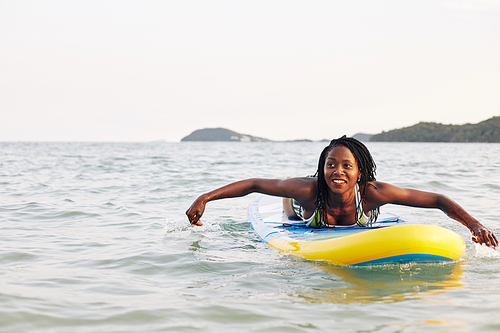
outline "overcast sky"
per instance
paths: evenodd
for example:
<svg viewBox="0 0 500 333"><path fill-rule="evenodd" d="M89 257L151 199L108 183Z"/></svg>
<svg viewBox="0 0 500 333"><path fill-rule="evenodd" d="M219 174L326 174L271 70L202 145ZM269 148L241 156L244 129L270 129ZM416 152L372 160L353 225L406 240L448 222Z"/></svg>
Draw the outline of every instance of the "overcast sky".
<svg viewBox="0 0 500 333"><path fill-rule="evenodd" d="M197 129L209 127L223 127L242 133L278 140L303 139L322 140L360 132L373 134L426 121L454 124L475 123L500 115L500 0L362 1L220 0L130 1L117 0L53 1L0 1L0 141L141 141L164 140L175 142Z"/></svg>

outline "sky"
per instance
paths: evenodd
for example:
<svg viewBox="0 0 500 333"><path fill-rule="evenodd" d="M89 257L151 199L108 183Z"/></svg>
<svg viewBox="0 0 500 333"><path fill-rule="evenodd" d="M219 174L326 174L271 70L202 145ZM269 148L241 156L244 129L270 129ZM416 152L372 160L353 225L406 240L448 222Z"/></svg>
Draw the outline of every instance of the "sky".
<svg viewBox="0 0 500 333"><path fill-rule="evenodd" d="M449 124L477 123L500 114L500 0L383 0L377 1L297 0L207 0L143 1L116 0L56 1L0 0L0 141L179 141L197 129L219 127L272 140L327 139L359 133L374 134L415 124L422 121Z"/></svg>

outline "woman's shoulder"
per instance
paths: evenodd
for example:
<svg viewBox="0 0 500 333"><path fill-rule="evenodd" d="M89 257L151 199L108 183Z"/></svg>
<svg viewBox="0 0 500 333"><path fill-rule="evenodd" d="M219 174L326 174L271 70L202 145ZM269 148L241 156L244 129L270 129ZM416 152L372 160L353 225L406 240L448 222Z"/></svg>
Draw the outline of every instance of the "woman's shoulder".
<svg viewBox="0 0 500 333"><path fill-rule="evenodd" d="M388 183L377 181L372 181L367 183L365 198L365 202L367 202L369 206L377 207L391 202L396 198L400 196L403 190L398 187Z"/></svg>
<svg viewBox="0 0 500 333"><path fill-rule="evenodd" d="M290 197L291 197L298 201L303 205L307 205L312 204L316 201L317 195L317 178L313 177L298 177L294 178L290 178L286 179L288 184L287 186L290 192Z"/></svg>
<svg viewBox="0 0 500 333"><path fill-rule="evenodd" d="M289 182L290 186L299 191L303 191L305 192L309 191L316 192L317 190L317 178L315 177L295 177L293 178L287 178L286 181Z"/></svg>
<svg viewBox="0 0 500 333"><path fill-rule="evenodd" d="M388 183L377 181L371 181L367 183L366 188L366 195L367 197L374 196L378 196L382 195L387 194L396 189L398 189L399 188L395 186Z"/></svg>
<svg viewBox="0 0 500 333"><path fill-rule="evenodd" d="M387 188L387 186L392 186L389 184L384 182L376 181L369 181L366 188L367 194L370 190L371 192L376 191Z"/></svg>

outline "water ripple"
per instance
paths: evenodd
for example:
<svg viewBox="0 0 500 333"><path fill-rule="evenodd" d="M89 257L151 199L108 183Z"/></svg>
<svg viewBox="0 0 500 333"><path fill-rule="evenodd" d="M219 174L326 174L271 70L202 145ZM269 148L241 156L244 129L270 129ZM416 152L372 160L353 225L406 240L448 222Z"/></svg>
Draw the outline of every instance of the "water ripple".
<svg viewBox="0 0 500 333"><path fill-rule="evenodd" d="M303 332L330 331L334 322L335 330L349 332L374 330L420 332L453 331L465 327L471 331L488 331L500 324L495 318L500 303L496 296L500 279L500 262L498 252L471 244L469 230L440 212L394 206L391 210L415 220L436 224L457 231L467 242L467 253L463 261L443 266L382 267L357 269L337 267L305 261L273 251L260 241L248 226L246 211L254 196L210 202L203 217L204 227L191 228L184 213L199 194L242 178L302 176L315 173L318 155L326 143L0 143L0 235L2 242L0 253L0 305L2 309L1 332L68 332L192 331L213 332L240 331L290 331ZM497 202L500 185L500 145L464 144L406 144L368 143L378 166L377 179L405 187L441 192L461 203L476 218L499 234L500 207Z"/></svg>

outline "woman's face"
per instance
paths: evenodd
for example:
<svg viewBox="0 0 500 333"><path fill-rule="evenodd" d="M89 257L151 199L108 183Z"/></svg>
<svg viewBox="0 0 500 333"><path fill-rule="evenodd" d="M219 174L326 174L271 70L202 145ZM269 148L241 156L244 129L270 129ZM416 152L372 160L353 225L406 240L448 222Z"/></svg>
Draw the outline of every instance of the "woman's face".
<svg viewBox="0 0 500 333"><path fill-rule="evenodd" d="M353 188L361 175L355 157L347 147L343 146L337 146L330 151L326 157L324 168L325 181L326 181L328 187L335 193L345 193Z"/></svg>

